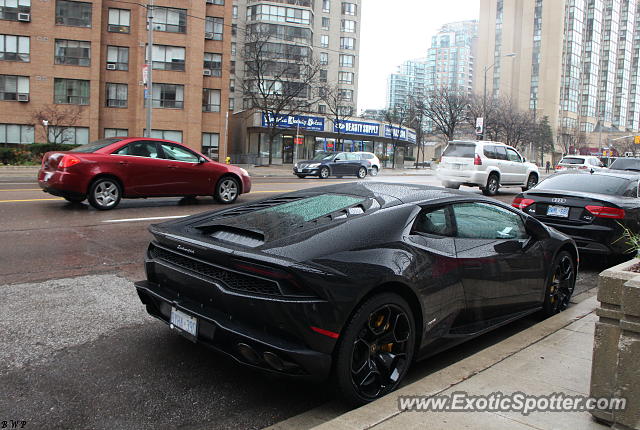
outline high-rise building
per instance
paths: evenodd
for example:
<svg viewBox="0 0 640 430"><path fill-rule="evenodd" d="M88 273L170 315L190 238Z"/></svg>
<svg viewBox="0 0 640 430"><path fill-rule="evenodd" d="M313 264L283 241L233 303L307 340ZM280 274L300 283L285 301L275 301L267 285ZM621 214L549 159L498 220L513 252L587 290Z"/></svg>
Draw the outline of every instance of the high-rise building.
<svg viewBox="0 0 640 430"><path fill-rule="evenodd" d="M588 133L599 130L636 131L640 129L640 3L635 0L481 0L478 61L476 68L476 92L482 94L486 84L487 96L507 96L521 109L531 109L538 116L549 116L551 126L559 141L568 133Z"/></svg>
<svg viewBox="0 0 640 430"><path fill-rule="evenodd" d="M426 70L428 63L423 59L405 61L398 68L397 73L389 75L387 89L387 108L400 105L406 105L409 100L409 96L420 96L425 94Z"/></svg>
<svg viewBox="0 0 640 430"><path fill-rule="evenodd" d="M113 0L86 0L82 2L66 0L39 1L29 0L2 0L0 11L0 143L29 143L46 141L46 133L68 143L83 143L107 136L143 136L146 120L144 101L143 67L147 50L147 9L140 4ZM232 0L202 0L177 3L166 0L158 0L153 9L152 91L147 93L153 107L152 137L161 137L183 142L216 158L225 156L225 114L229 107L229 81L230 77ZM33 115L48 106L55 111L68 109L70 105L80 106L78 119L62 136L34 121Z"/></svg>

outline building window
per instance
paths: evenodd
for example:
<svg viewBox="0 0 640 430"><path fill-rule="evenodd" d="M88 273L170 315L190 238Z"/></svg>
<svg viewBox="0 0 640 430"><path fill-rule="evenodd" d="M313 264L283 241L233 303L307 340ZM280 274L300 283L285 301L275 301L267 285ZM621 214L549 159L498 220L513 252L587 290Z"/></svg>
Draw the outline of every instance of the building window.
<svg viewBox="0 0 640 430"><path fill-rule="evenodd" d="M237 51L237 47L236 42L232 42L231 45L231 54L232 56L236 56Z"/></svg>
<svg viewBox="0 0 640 430"><path fill-rule="evenodd" d="M24 97L28 100L29 94L29 77L12 75L0 75L0 101L16 101Z"/></svg>
<svg viewBox="0 0 640 430"><path fill-rule="evenodd" d="M352 116L353 114L353 107L349 106L338 106L338 115L345 116Z"/></svg>
<svg viewBox="0 0 640 430"><path fill-rule="evenodd" d="M68 104L89 105L89 94L90 82L86 80L66 79L60 78L54 78L54 104Z"/></svg>
<svg viewBox="0 0 640 430"><path fill-rule="evenodd" d="M233 111L235 108L235 99L233 98L229 98L229 110Z"/></svg>
<svg viewBox="0 0 640 430"><path fill-rule="evenodd" d="M158 31L178 33L186 33L187 22L186 17L187 13L186 9L182 9L162 7L154 7L154 18L153 16L154 31Z"/></svg>
<svg viewBox="0 0 640 430"><path fill-rule="evenodd" d="M339 89L338 99L342 101L352 101L353 99L353 90L347 89Z"/></svg>
<svg viewBox="0 0 640 430"><path fill-rule="evenodd" d="M162 70L185 71L185 48L176 46L158 45L153 44L152 63L154 70Z"/></svg>
<svg viewBox="0 0 640 430"><path fill-rule="evenodd" d="M353 3L343 2L342 3L342 13L343 15L347 15L356 16L357 14L357 5Z"/></svg>
<svg viewBox="0 0 640 430"><path fill-rule="evenodd" d="M247 7L247 21L263 21L286 22L301 24L311 24L312 20L311 11L286 7L283 6L259 5Z"/></svg>
<svg viewBox="0 0 640 430"><path fill-rule="evenodd" d="M56 0L56 24L61 25L83 27L91 27L92 15L92 4L88 3L64 0Z"/></svg>
<svg viewBox="0 0 640 430"><path fill-rule="evenodd" d="M328 65L329 60L328 59L328 53L325 53L323 52L319 54L319 61L320 65Z"/></svg>
<svg viewBox="0 0 640 430"><path fill-rule="evenodd" d="M30 62L30 38L26 36L20 36L0 34L0 61L11 61Z"/></svg>
<svg viewBox="0 0 640 430"><path fill-rule="evenodd" d="M182 109L184 104L184 86L175 84L153 83L152 107L157 108L169 108Z"/></svg>
<svg viewBox="0 0 640 430"><path fill-rule="evenodd" d="M349 37L341 37L340 40L340 49L355 50L355 38Z"/></svg>
<svg viewBox="0 0 640 430"><path fill-rule="evenodd" d="M223 18L215 17L211 17L207 16L205 23L205 39L216 40L223 40L223 32L224 22Z"/></svg>
<svg viewBox="0 0 640 430"><path fill-rule="evenodd" d="M354 80L354 73L352 72L345 72L342 71L338 72L338 79L339 83L342 83L353 84Z"/></svg>
<svg viewBox="0 0 640 430"><path fill-rule="evenodd" d="M106 83L106 106L108 107L127 108L128 92L128 85L119 83Z"/></svg>
<svg viewBox="0 0 640 430"><path fill-rule="evenodd" d="M222 61L222 55L215 53L204 53L204 69L210 71L210 76L221 77Z"/></svg>
<svg viewBox="0 0 640 430"><path fill-rule="evenodd" d="M339 59L339 65L342 67L353 67L354 65L354 58L356 58L352 55L342 54L340 54Z"/></svg>
<svg viewBox="0 0 640 430"><path fill-rule="evenodd" d="M327 13L330 12L330 0L322 0L322 11Z"/></svg>
<svg viewBox="0 0 640 430"><path fill-rule="evenodd" d="M326 105L318 105L318 113L324 114L325 112L326 114Z"/></svg>
<svg viewBox="0 0 640 430"><path fill-rule="evenodd" d="M235 92L235 79L230 79L229 84L229 90L231 93Z"/></svg>
<svg viewBox="0 0 640 430"><path fill-rule="evenodd" d="M220 108L221 102L220 104L221 93L219 89L209 89L205 88L203 91L203 112L220 112Z"/></svg>
<svg viewBox="0 0 640 430"><path fill-rule="evenodd" d="M0 124L0 144L34 144L34 125L12 124Z"/></svg>
<svg viewBox="0 0 640 430"><path fill-rule="evenodd" d="M128 129L110 128L105 128L104 131L104 138L117 137L124 137L128 136Z"/></svg>
<svg viewBox="0 0 640 430"><path fill-rule="evenodd" d="M219 154L219 133L202 133L202 153L210 158L214 160L218 160Z"/></svg>
<svg viewBox="0 0 640 430"><path fill-rule="evenodd" d="M356 22L352 20L341 20L341 31L344 32L355 32L356 30Z"/></svg>
<svg viewBox="0 0 640 430"><path fill-rule="evenodd" d="M152 129L151 132L150 137L160 139L169 140L181 143L182 141L182 131L178 130L160 130ZM146 134L146 128L143 133Z"/></svg>
<svg viewBox="0 0 640 430"><path fill-rule="evenodd" d="M327 70L325 69L321 69L319 72L319 78L320 82L327 82Z"/></svg>
<svg viewBox="0 0 640 430"><path fill-rule="evenodd" d="M57 39L55 41L55 64L85 66L90 66L90 42L86 41L65 40Z"/></svg>
<svg viewBox="0 0 640 430"><path fill-rule="evenodd" d="M0 0L0 19L7 20L18 21L18 14L30 14L31 10L31 0Z"/></svg>
<svg viewBox="0 0 640 430"><path fill-rule="evenodd" d="M232 18L238 18L238 7L237 5L233 5L232 8Z"/></svg>
<svg viewBox="0 0 640 430"><path fill-rule="evenodd" d="M322 17L322 29L325 30L329 30L330 24L330 18L328 17Z"/></svg>
<svg viewBox="0 0 640 430"><path fill-rule="evenodd" d="M114 70L127 71L128 67L129 47L111 46L107 46L107 70Z"/></svg>
<svg viewBox="0 0 640 430"><path fill-rule="evenodd" d="M323 48L328 48L329 46L329 36L327 35L321 35L320 38L320 47Z"/></svg>
<svg viewBox="0 0 640 430"><path fill-rule="evenodd" d="M130 33L130 10L126 9L122 9L108 8L108 25L107 29L109 32L126 33Z"/></svg>
<svg viewBox="0 0 640 430"><path fill-rule="evenodd" d="M208 3L216 5L223 5L225 4L224 0L207 0Z"/></svg>
<svg viewBox="0 0 640 430"><path fill-rule="evenodd" d="M85 127L64 127L60 133L58 127L52 126L48 126L49 141L54 143L83 145L89 143L89 128Z"/></svg>

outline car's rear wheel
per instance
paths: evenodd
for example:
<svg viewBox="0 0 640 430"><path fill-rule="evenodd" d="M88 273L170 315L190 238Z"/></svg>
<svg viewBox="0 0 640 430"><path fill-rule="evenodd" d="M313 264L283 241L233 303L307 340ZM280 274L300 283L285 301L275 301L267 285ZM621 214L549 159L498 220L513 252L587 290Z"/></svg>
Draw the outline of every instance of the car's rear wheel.
<svg viewBox="0 0 640 430"><path fill-rule="evenodd" d="M371 169L371 173L370 171L371 176L377 176L379 172L378 168L377 166L373 166Z"/></svg>
<svg viewBox="0 0 640 430"><path fill-rule="evenodd" d="M362 179L366 177L367 173L367 169L364 167L360 167L357 172L357 178Z"/></svg>
<svg viewBox="0 0 640 430"><path fill-rule="evenodd" d="M565 251L561 251L555 259L548 279L548 283L545 293L545 298L543 306L543 311L546 316L552 316L566 309L568 306L575 287L576 276L575 267L575 261L569 252Z"/></svg>
<svg viewBox="0 0 640 430"><path fill-rule="evenodd" d="M482 189L483 194L489 196L494 196L498 193L499 187L499 180L498 176L494 173L489 175L486 186Z"/></svg>
<svg viewBox="0 0 640 430"><path fill-rule="evenodd" d="M109 210L114 208L120 203L122 191L121 187L117 180L110 178L98 178L91 184L88 196L89 203L95 208L99 210Z"/></svg>
<svg viewBox="0 0 640 430"><path fill-rule="evenodd" d="M525 187L522 187L522 191L526 191L536 186L538 182L538 177L535 173L531 173L528 178Z"/></svg>
<svg viewBox="0 0 640 430"><path fill-rule="evenodd" d="M240 185L238 180L231 176L227 176L220 179L217 184L215 189L214 196L215 200L221 203L226 204L230 204L234 202L237 198L240 192Z"/></svg>
<svg viewBox="0 0 640 430"><path fill-rule="evenodd" d="M403 379L413 359L415 343L415 326L414 317L408 303L401 297L392 293L382 293L367 300L358 308L343 330L335 361L335 375L341 395L350 403L360 405L370 402L395 390Z"/></svg>
<svg viewBox="0 0 640 430"><path fill-rule="evenodd" d="M330 173L329 168L325 166L323 166L322 168L321 166L319 173L319 177L322 179L326 179L329 177Z"/></svg>

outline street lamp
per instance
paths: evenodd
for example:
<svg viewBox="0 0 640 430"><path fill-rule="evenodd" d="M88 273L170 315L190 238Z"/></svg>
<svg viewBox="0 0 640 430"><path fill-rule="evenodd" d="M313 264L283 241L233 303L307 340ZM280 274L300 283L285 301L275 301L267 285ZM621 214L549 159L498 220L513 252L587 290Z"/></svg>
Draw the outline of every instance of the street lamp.
<svg viewBox="0 0 640 430"><path fill-rule="evenodd" d="M480 140L484 140L484 131L486 123L486 115L487 81L487 75L488 71L492 69L500 60L498 60L489 66L484 66L483 70L484 72L484 76L483 99L483 113L482 111L483 123L482 132L480 135ZM517 53L508 53L501 57L506 58L511 58L516 57Z"/></svg>

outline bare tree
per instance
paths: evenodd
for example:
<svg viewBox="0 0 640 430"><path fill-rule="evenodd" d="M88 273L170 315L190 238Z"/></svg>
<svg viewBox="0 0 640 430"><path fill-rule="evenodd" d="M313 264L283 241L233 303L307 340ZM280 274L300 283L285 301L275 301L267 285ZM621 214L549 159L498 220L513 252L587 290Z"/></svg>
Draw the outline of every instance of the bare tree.
<svg viewBox="0 0 640 430"><path fill-rule="evenodd" d="M483 117L483 139L497 141L498 139L499 128L497 123L498 111L496 103L490 102L483 106L483 97L473 94L469 96L465 119L469 126L475 129L477 118Z"/></svg>
<svg viewBox="0 0 640 430"><path fill-rule="evenodd" d="M65 131L75 126L80 119L82 112L81 106L77 105L72 105L50 104L33 111L31 117L35 124L42 127L47 143L65 143L71 139Z"/></svg>
<svg viewBox="0 0 640 430"><path fill-rule="evenodd" d="M318 90L318 97L323 101L326 106L327 112L332 119L337 137L336 141L338 145L342 142L342 136L345 126L345 122L351 115L351 107L344 103L349 101L349 100L341 86L333 83L324 83L319 85Z"/></svg>
<svg viewBox="0 0 640 430"><path fill-rule="evenodd" d="M272 33L273 26L258 24L247 28L245 42L241 57L244 63L245 71L243 78L240 82L246 107L255 109L261 112L268 130L269 146L269 164L272 164L272 145L275 138L281 134L282 120L284 116L309 112L312 105L315 101L312 89L319 70L318 62L313 58L311 49L307 46L293 45L272 42L277 39Z"/></svg>
<svg viewBox="0 0 640 430"><path fill-rule="evenodd" d="M409 123L415 114L415 107L408 103L406 104L398 104L384 111L384 120L389 130L393 150L392 163L392 168L395 168L397 149L402 138L402 133L403 127Z"/></svg>
<svg viewBox="0 0 640 430"><path fill-rule="evenodd" d="M423 115L432 122L435 131L442 135L446 141L452 140L458 127L463 124L467 115L467 108L469 104L469 100L466 93L455 88L440 87L428 93L425 101Z"/></svg>
<svg viewBox="0 0 640 430"><path fill-rule="evenodd" d="M409 102L412 107L408 125L416 131L416 145L417 147L415 161L415 167L417 170L419 166L420 154L422 149L423 161L424 163L424 145L425 125L424 123L425 117L424 113L425 109L425 103L424 99L412 96L409 97Z"/></svg>
<svg viewBox="0 0 640 430"><path fill-rule="evenodd" d="M523 144L531 142L535 123L532 112L520 110L510 99L502 99L498 104L496 119L496 123L500 140L518 150Z"/></svg>

